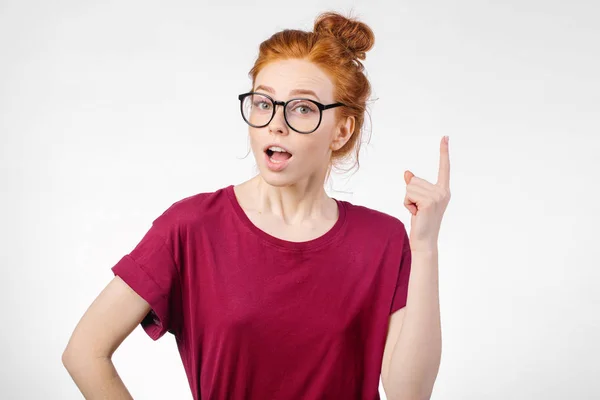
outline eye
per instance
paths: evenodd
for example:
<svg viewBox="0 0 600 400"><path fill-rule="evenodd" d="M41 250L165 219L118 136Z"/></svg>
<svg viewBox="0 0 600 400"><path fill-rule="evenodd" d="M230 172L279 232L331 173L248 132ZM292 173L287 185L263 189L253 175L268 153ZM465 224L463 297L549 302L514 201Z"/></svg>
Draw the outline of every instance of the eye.
<svg viewBox="0 0 600 400"><path fill-rule="evenodd" d="M295 111L302 115L306 115L317 111L315 105L309 102L301 102L299 103L295 103L293 109Z"/></svg>
<svg viewBox="0 0 600 400"><path fill-rule="evenodd" d="M253 102L253 106L261 110L269 110L271 106L269 102L261 100L258 100Z"/></svg>
<svg viewBox="0 0 600 400"><path fill-rule="evenodd" d="M309 107L305 106L300 106L296 108L300 110L300 113L305 114L310 113L311 111Z"/></svg>

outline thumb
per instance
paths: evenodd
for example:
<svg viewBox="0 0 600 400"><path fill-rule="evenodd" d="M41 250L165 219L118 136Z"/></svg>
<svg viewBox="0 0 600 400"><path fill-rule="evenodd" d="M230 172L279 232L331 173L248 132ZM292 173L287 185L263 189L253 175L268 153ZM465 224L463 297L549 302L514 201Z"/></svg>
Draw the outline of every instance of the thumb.
<svg viewBox="0 0 600 400"><path fill-rule="evenodd" d="M408 183L409 185L410 181L414 175L413 173L407 170L404 174L404 179L407 185Z"/></svg>

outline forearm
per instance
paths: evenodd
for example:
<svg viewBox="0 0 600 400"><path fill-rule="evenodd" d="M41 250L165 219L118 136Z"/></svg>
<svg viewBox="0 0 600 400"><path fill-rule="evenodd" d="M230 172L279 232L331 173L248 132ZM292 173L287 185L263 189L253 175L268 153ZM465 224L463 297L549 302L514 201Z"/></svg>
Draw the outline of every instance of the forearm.
<svg viewBox="0 0 600 400"><path fill-rule="evenodd" d="M439 299L438 268L438 253L436 248L429 251L413 252L406 309L400 333L392 353L388 375L389 381L387 391L389 400L416 400L429 399L437 376L441 359L441 329Z"/></svg>
<svg viewBox="0 0 600 400"><path fill-rule="evenodd" d="M86 358L80 357L76 359L64 357L62 362L84 397L88 400L104 399L129 400L133 399L118 374L110 358L106 357L95 358L91 357Z"/></svg>

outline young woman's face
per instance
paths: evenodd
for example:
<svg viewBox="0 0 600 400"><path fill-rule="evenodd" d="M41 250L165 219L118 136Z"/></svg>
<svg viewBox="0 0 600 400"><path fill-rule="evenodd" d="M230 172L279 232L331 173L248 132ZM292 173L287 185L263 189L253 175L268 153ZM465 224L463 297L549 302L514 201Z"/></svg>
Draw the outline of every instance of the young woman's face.
<svg viewBox="0 0 600 400"><path fill-rule="evenodd" d="M267 126L260 128L248 127L251 145L261 176L269 183L275 186L285 186L301 182L308 183L313 179L324 179L330 160L332 151L341 147L350 136L340 138L340 124L335 118L335 108L323 111L321 122L317 130L311 133L303 134L295 131L288 126L285 120L282 107L276 106L276 114ZM313 63L302 60L293 59L279 61L268 64L257 75L253 91L265 94L277 101L285 101L295 98L309 98L326 105L336 102L333 97L334 85L324 72ZM298 103L288 110L288 121L296 128L295 122L301 124L301 119L306 119L307 113L316 111L318 117L317 107L307 108L307 103ZM288 151L278 155L268 148L277 145ZM258 108L269 109L269 104L254 104L253 107ZM304 92L293 92L300 90Z"/></svg>

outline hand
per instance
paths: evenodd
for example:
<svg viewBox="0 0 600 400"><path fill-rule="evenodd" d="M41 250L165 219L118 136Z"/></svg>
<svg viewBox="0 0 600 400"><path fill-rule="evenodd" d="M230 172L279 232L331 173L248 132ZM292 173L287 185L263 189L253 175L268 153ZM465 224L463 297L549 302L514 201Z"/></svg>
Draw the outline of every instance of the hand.
<svg viewBox="0 0 600 400"><path fill-rule="evenodd" d="M442 218L450 199L449 178L450 180L450 166L448 144L447 137L443 137L440 146L440 159L438 179L437 183L433 184L423 179L416 177L411 171L405 171L404 178L407 185L407 191L404 202L405 207L411 212L411 228L409 240L412 251L430 251L437 250L437 244Z"/></svg>

